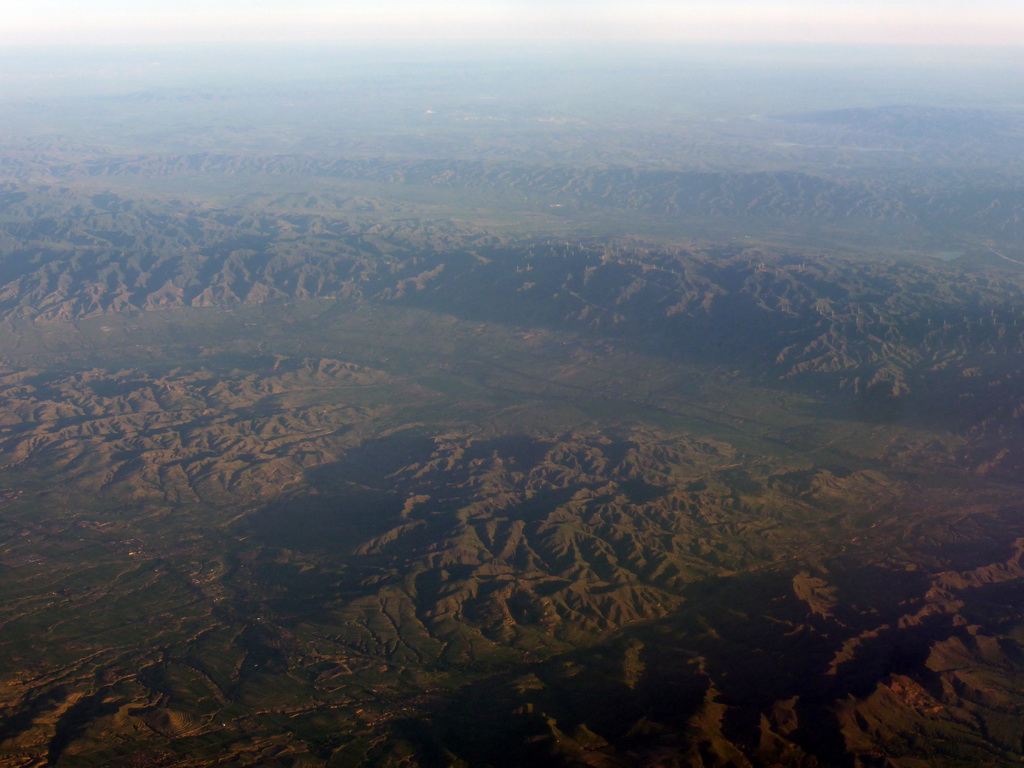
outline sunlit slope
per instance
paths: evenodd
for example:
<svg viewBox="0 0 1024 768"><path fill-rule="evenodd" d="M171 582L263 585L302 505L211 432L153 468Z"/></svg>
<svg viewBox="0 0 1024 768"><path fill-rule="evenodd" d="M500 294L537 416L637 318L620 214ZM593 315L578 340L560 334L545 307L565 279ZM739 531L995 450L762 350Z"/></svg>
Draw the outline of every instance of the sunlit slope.
<svg viewBox="0 0 1024 768"><path fill-rule="evenodd" d="M281 307L306 299L330 299L343 308L367 301L452 313L464 319L584 331L623 341L627 337L673 359L721 364L758 379L832 396L867 419L937 418L999 437L1013 454L1013 412L1022 395L1018 373L1024 327L1020 315L1022 287L1017 265L988 253L1000 266L911 258L896 260L795 250L753 243L668 245L626 239L565 241L492 234L473 226L406 218L380 222L358 217L232 211L135 203L106 198L94 205L69 192L64 216L36 219L30 205L4 223L8 248L0 266L0 311L8 320L69 321L110 313L191 307L223 309L260 305ZM990 468L1012 472L1018 458L995 451ZM54 205L48 196L36 204Z"/></svg>
<svg viewBox="0 0 1024 768"><path fill-rule="evenodd" d="M522 237L463 224L131 202L51 191L8 201L0 274L0 499L2 607L0 765L758 766L1007 764L1019 758L1020 587L1022 281L1013 263L872 258L755 242L673 244L633 239Z"/></svg>

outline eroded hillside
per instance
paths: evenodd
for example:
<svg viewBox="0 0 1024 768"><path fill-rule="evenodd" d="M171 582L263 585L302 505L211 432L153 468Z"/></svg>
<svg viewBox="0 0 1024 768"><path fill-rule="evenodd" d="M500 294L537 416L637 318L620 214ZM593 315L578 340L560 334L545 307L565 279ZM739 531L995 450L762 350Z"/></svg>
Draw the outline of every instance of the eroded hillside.
<svg viewBox="0 0 1024 768"><path fill-rule="evenodd" d="M1019 145L1019 118L1008 113L894 107L816 112L700 128L716 148L699 163L598 164L577 133L586 122L543 124L551 145L528 153L516 142L542 124L535 116L509 123L506 146L479 160L473 144L442 158L408 147L438 139L410 117L390 135L338 138L329 151L126 150L29 137L0 162L0 732L0 766L194 766L627 767L1008 765L1020 761L1023 663L1021 473L1024 469L1024 332L1019 183L985 170ZM640 153L653 138L683 157L682 134L664 126L621 141ZM871 170L866 151L936 163ZM480 118L480 105L440 115L451 123ZM562 142L577 148L557 161L531 162ZM748 169L734 146L772 163Z"/></svg>

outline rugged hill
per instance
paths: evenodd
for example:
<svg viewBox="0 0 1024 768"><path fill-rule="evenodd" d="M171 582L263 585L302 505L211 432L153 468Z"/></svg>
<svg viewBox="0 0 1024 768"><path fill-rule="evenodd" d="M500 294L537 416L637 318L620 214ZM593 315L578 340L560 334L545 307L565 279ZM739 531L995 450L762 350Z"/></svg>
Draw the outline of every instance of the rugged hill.
<svg viewBox="0 0 1024 768"><path fill-rule="evenodd" d="M1020 476L1024 463L1020 271L1002 251L960 261L802 249L748 240L718 243L520 234L433 218L219 206L87 192L77 186L9 184L0 221L0 510L1 666L0 765L147 766L822 766L1007 764L1020 757Z"/></svg>
<svg viewBox="0 0 1024 768"><path fill-rule="evenodd" d="M241 197L256 190L273 192L302 179L306 188L369 184L378 196L427 201L454 194L462 202L539 210L570 216L590 213L645 214L744 235L746 229L786 226L812 230L844 231L921 239L980 237L1012 243L1020 240L1023 202L1019 181L1013 174L976 173L969 166L937 170L904 161L868 173L858 169L792 170L782 167L769 170L657 169L611 164L601 166L417 157L373 157L283 153L98 154L93 158L39 151L7 154L0 162L3 178L30 183L113 185L160 189L173 182L179 196L188 198L190 183L220 179ZM797 117L815 127L829 123L872 131L908 131L906 121L937 126L944 123L921 110L887 113L869 110L862 116L856 111ZM1019 152L1021 138L1015 133L1006 151L1010 157ZM997 115L981 125L1001 124ZM839 143L857 143L848 137Z"/></svg>
<svg viewBox="0 0 1024 768"><path fill-rule="evenodd" d="M106 195L89 199L48 190L35 196L14 190L0 237L6 248L0 267L0 312L7 318L71 321L104 313L190 307L223 308L311 299L385 302L453 313L463 318L547 326L638 339L668 354L740 367L750 375L826 390L840 390L868 416L891 419L908 409L933 415L959 413L973 424L992 419L991 406L1002 402L1012 412L1020 396L1015 375L1024 334L1020 310L1023 288L1011 262L1005 270L978 270L937 261L859 258L752 245L665 245L624 239L571 241L491 235L474 227L412 219L389 222L318 215L229 212L177 205L163 209ZM48 218L34 215L39 205L52 210Z"/></svg>

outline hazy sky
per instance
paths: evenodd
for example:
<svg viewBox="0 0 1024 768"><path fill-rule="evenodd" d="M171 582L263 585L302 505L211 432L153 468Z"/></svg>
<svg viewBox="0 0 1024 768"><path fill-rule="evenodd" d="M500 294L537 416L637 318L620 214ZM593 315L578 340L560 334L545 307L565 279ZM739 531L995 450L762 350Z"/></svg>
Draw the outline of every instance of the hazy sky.
<svg viewBox="0 0 1024 768"><path fill-rule="evenodd" d="M1024 0L716 0L636 0L628 3L617 0L282 0L29 0L6 7L0 18L0 44L35 43L154 43L273 40L286 41L321 41L361 39L483 39L736 40L1019 45L1024 38Z"/></svg>

